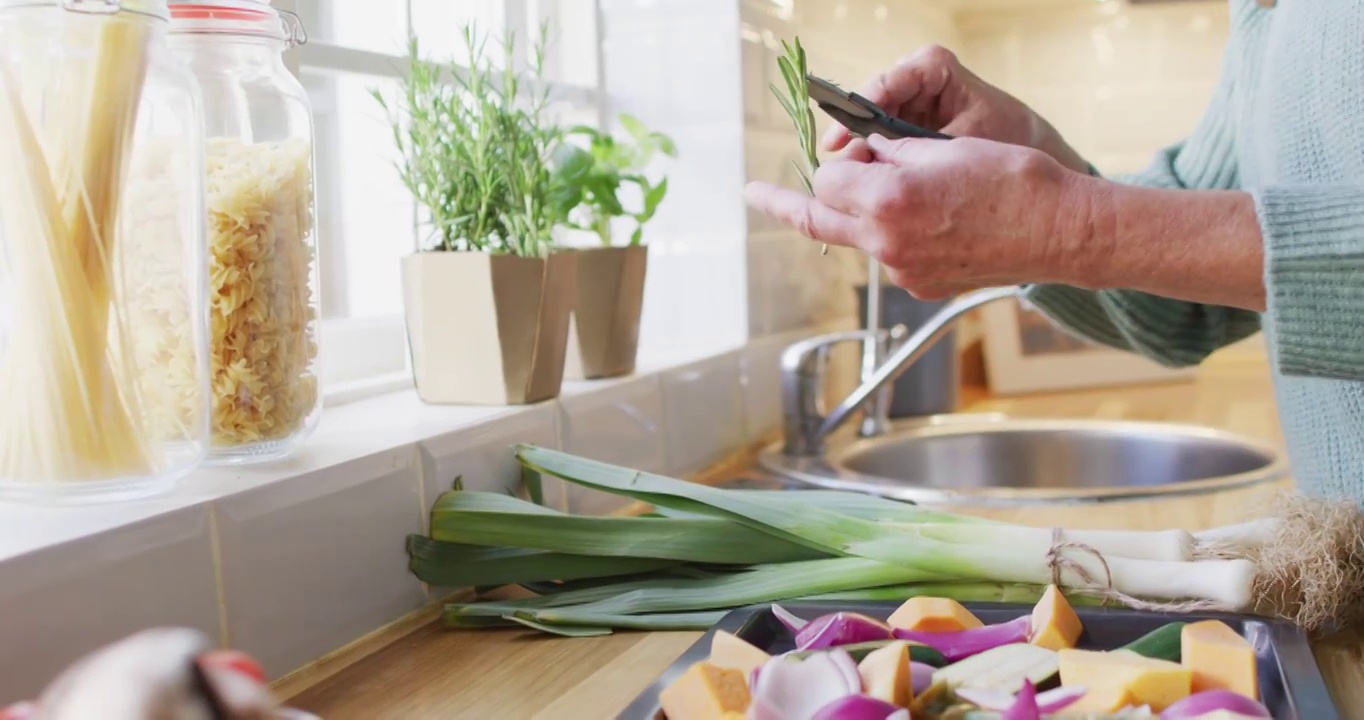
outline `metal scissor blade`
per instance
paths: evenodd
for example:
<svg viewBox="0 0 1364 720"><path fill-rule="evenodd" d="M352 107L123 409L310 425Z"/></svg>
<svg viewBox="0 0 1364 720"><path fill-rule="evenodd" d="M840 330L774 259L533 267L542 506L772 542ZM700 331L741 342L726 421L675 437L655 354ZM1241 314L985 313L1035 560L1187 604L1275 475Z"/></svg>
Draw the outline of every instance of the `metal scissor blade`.
<svg viewBox="0 0 1364 720"><path fill-rule="evenodd" d="M948 135L916 126L891 116L871 101L859 95L843 90L829 81L807 74L808 88L810 99L816 102L823 111L854 134L864 138L874 134L890 139L915 138L938 139L952 139Z"/></svg>
<svg viewBox="0 0 1364 720"><path fill-rule="evenodd" d="M876 115L873 110L855 101L853 95L828 81L811 75L807 75L808 88L810 98L828 112L827 108L832 107L848 115L866 120L872 119Z"/></svg>

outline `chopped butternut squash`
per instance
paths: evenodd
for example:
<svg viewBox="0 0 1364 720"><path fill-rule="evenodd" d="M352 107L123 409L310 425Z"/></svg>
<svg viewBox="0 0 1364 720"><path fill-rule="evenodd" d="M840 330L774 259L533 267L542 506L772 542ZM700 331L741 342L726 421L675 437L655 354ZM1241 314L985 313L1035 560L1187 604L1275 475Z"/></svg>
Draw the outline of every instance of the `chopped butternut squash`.
<svg viewBox="0 0 1364 720"><path fill-rule="evenodd" d="M1192 671L1178 663L1142 657L1132 653L1113 653L1068 649L1064 649L1058 652L1062 685L1087 687L1090 693L1128 693L1136 705L1149 705L1158 712L1191 693Z"/></svg>
<svg viewBox="0 0 1364 720"><path fill-rule="evenodd" d="M1181 662L1192 671L1192 692L1218 689L1231 691L1255 700L1259 699L1255 650L1248 641L1226 624L1217 620L1208 620L1187 624L1181 631Z"/></svg>
<svg viewBox="0 0 1364 720"><path fill-rule="evenodd" d="M747 678L752 670L763 665L772 658L769 654L735 635L724 631L717 631L713 638L709 660L710 664L718 667L739 670Z"/></svg>
<svg viewBox="0 0 1364 720"><path fill-rule="evenodd" d="M864 694L890 703L899 707L907 707L913 698L909 649L906 642L894 642L871 652L859 663L858 670L862 680Z"/></svg>
<svg viewBox="0 0 1364 720"><path fill-rule="evenodd" d="M1099 713L1113 713L1130 706L1136 707L1143 704L1126 687L1110 686L1105 686L1089 690L1083 697L1072 704L1065 707L1066 714Z"/></svg>
<svg viewBox="0 0 1364 720"><path fill-rule="evenodd" d="M719 668L707 662L700 662L694 664L681 676L660 693L660 704L668 720L724 720L732 714L746 712L751 700L746 677L741 671L730 668Z"/></svg>
<svg viewBox="0 0 1364 720"><path fill-rule="evenodd" d="M955 600L935 597L914 597L904 602L887 620L890 627L919 632L954 632L983 626L982 622Z"/></svg>
<svg viewBox="0 0 1364 720"><path fill-rule="evenodd" d="M1074 647L1083 631L1083 626L1074 610L1057 586L1049 585L1034 608L1031 618L1031 630L1029 640L1031 644L1052 650L1058 650Z"/></svg>

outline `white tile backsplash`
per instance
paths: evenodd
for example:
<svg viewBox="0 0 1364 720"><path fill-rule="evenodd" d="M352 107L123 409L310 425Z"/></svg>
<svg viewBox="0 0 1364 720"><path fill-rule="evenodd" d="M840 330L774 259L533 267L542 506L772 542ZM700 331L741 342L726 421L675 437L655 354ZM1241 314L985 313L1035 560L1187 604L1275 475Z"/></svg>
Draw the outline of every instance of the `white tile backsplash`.
<svg viewBox="0 0 1364 720"><path fill-rule="evenodd" d="M559 400L559 427L563 451L600 461L657 473L666 472L664 417L662 395L658 376L652 374L611 383L594 389L591 393L565 396ZM576 513L607 513L629 504L625 500L570 484L566 489L569 511Z"/></svg>
<svg viewBox="0 0 1364 720"><path fill-rule="evenodd" d="M228 635L231 645L254 655L275 678L423 606L428 597L422 585L408 572L404 542L406 534L422 532L417 451L406 445L325 471L305 474L222 499L215 504Z"/></svg>
<svg viewBox="0 0 1364 720"><path fill-rule="evenodd" d="M731 352L667 371L661 377L667 452L667 473L677 478L699 472L745 444L745 426L742 387L740 380L740 352Z"/></svg>
<svg viewBox="0 0 1364 720"><path fill-rule="evenodd" d="M962 61L1045 116L1077 150L1107 174L1137 170L1149 163L1155 151L1184 137L1202 115L1220 71L1228 27L1227 5L1223 0L1208 0L1137 7L1115 2L1041 8L967 12L957 15Z"/></svg>
<svg viewBox="0 0 1364 720"><path fill-rule="evenodd" d="M520 409L509 415L460 431L451 432L419 443L424 487L424 508L428 511L439 495L451 489L456 477L462 477L464 489L498 493L516 493L522 488L520 468L512 453L512 446L518 443L528 443L555 449L559 448L557 421L558 409L556 403L544 403ZM547 478L543 485L545 505L563 512L567 507L563 484Z"/></svg>
<svg viewBox="0 0 1364 720"><path fill-rule="evenodd" d="M220 636L218 600L207 505L201 504L168 511L130 524L0 561L0 684L0 705L34 697L57 673L88 652L151 626L180 626L201 630L216 642Z"/></svg>

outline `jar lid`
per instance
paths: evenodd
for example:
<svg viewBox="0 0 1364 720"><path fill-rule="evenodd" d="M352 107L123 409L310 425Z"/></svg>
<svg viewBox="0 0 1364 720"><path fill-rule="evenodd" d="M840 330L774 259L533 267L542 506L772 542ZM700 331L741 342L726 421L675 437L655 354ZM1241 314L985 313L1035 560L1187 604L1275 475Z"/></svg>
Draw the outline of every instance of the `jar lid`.
<svg viewBox="0 0 1364 720"><path fill-rule="evenodd" d="M169 0L169 11L171 22L170 33L244 35L268 38L285 41L292 45L306 44L307 36L300 19L295 13L274 9L270 4L271 0Z"/></svg>
<svg viewBox="0 0 1364 720"><path fill-rule="evenodd" d="M34 6L57 6L69 11L93 14L111 14L123 11L142 14L164 19L169 17L167 0L0 0L0 9Z"/></svg>

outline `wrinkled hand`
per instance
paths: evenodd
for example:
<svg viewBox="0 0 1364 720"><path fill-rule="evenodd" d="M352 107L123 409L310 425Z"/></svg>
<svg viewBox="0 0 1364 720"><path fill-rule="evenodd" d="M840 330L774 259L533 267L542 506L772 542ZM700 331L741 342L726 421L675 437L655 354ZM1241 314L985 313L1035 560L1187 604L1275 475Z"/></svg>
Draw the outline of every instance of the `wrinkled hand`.
<svg viewBox="0 0 1364 720"><path fill-rule="evenodd" d="M1080 172L1088 172L1088 165L1047 121L1018 99L984 81L965 68L951 51L937 46L931 46L920 50L871 80L859 93L902 120L957 137L974 137L1033 148L1049 154L1065 167ZM837 151L847 145L851 136L843 126L835 124L822 140L826 150Z"/></svg>
<svg viewBox="0 0 1364 720"><path fill-rule="evenodd" d="M1085 237L1084 206L1087 202L1080 185L1092 178L1068 171L1050 157L1033 149L973 138L889 141L876 135L865 142L854 140L840 157L824 163L813 177L814 196L763 183L751 183L746 192L749 204L811 238L835 245L858 248L882 262L893 282L920 298L937 299L978 288L1032 282L1067 282L1076 268L1068 266Z"/></svg>

